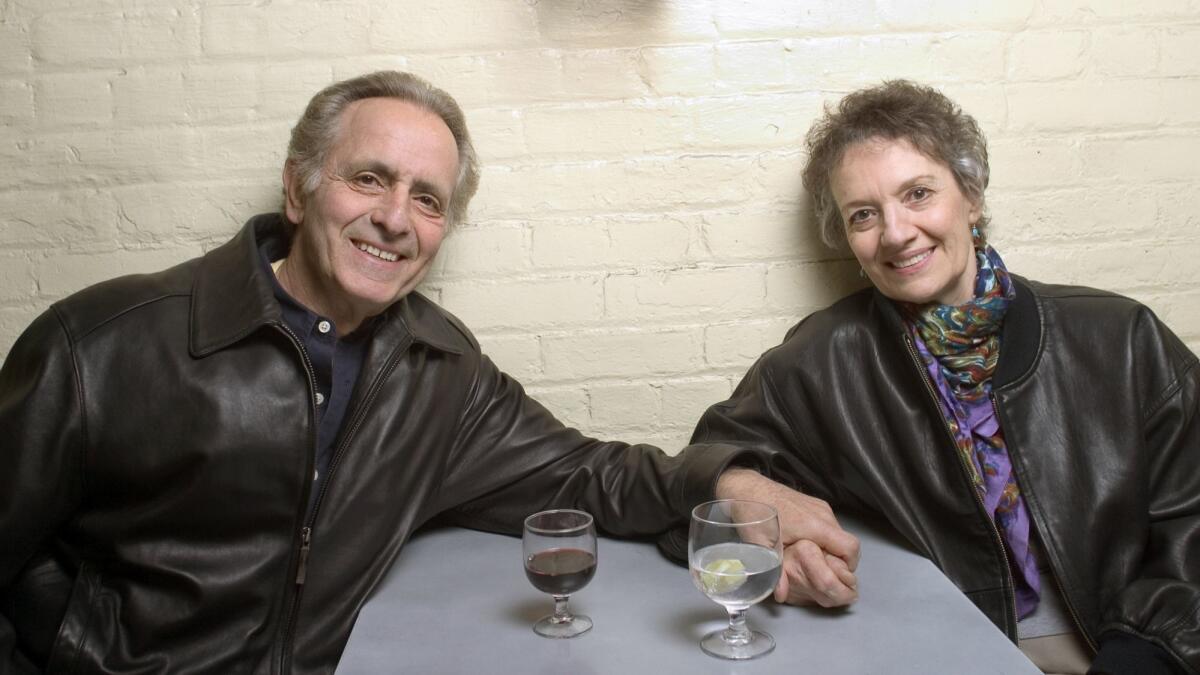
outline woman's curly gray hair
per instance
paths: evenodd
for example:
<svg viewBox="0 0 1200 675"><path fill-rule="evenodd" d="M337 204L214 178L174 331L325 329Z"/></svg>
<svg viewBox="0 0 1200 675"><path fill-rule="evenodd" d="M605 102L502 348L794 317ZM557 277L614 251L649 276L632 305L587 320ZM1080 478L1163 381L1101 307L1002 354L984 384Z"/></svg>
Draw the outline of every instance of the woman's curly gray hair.
<svg viewBox="0 0 1200 675"><path fill-rule="evenodd" d="M990 179L986 141L975 120L946 96L933 88L904 80L891 80L876 86L858 90L844 97L834 110L827 106L823 117L815 123L806 136L808 158L803 174L803 185L812 199L822 240L830 247L837 248L846 242L845 226L832 192L832 176L850 146L872 139L906 140L926 156L947 166L964 194L979 206L982 215L975 225L983 238L989 220L986 214L985 191Z"/></svg>
<svg viewBox="0 0 1200 675"><path fill-rule="evenodd" d="M448 225L455 225L465 218L467 206L477 189L479 180L478 162L467 128L463 112L452 96L413 74L396 71L379 71L332 84L315 95L292 130L286 158L300 179L305 197L317 189L328 153L338 137L342 112L354 101L371 98L394 98L414 104L439 116L448 127L457 145L459 170L446 215Z"/></svg>

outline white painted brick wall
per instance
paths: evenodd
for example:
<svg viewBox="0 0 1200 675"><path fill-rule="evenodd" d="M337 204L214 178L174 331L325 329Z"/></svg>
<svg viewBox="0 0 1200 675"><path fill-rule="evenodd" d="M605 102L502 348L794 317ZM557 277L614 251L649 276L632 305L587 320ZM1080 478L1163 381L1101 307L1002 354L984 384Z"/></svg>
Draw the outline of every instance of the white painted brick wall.
<svg viewBox="0 0 1200 675"><path fill-rule="evenodd" d="M779 0L621 0L603 3L453 0L293 0L265 4L256 0L11 0L0 4L0 357L29 322L55 300L101 278L164 267L222 243L249 215L277 208L280 165L289 128L312 93L331 81L380 68L411 69L450 91L463 103L485 168L469 221L449 236L424 290L466 321L492 357L564 420L596 435L680 447L704 407L726 395L758 354L778 342L794 322L863 283L853 262L822 247L801 204L802 137L823 106L851 89L894 76L938 85L978 118L991 138L993 239L1014 270L1039 279L1102 286L1147 301L1189 344L1200 351L1200 100L1200 6L1193 0L1017 0L981 2L862 0L813 4Z"/></svg>

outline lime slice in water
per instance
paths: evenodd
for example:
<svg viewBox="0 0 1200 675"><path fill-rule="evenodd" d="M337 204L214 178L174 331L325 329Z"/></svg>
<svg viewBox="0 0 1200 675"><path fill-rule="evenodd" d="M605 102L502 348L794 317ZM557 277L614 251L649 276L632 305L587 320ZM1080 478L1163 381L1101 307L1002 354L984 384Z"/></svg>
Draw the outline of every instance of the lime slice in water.
<svg viewBox="0 0 1200 675"><path fill-rule="evenodd" d="M700 576L702 584L708 593L718 594L730 592L737 589L746 582L747 578L744 565L740 559L717 559L709 562L704 566Z"/></svg>

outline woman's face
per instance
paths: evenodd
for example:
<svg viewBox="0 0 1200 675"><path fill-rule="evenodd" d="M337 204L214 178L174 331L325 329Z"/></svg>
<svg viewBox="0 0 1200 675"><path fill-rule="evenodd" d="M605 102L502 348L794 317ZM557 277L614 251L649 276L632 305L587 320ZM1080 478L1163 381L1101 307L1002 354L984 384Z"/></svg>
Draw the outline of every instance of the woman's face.
<svg viewBox="0 0 1200 675"><path fill-rule="evenodd" d="M831 175L832 192L846 228L849 245L867 276L884 295L894 300L913 303L962 304L973 297L976 268L971 229L982 213L979 207L963 193L949 168L919 152L908 140L878 138L851 145Z"/></svg>

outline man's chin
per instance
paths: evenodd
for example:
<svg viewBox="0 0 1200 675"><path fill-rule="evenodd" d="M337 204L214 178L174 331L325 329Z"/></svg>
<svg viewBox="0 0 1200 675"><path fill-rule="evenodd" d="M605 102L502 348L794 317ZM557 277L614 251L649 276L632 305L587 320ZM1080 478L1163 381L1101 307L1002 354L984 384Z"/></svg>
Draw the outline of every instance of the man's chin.
<svg viewBox="0 0 1200 675"><path fill-rule="evenodd" d="M364 318L378 315L384 312L392 305L407 295L407 293L401 293L384 297L356 297L354 304Z"/></svg>
<svg viewBox="0 0 1200 675"><path fill-rule="evenodd" d="M416 284L408 277L401 279L396 276L380 277L359 273L338 275L340 290L346 299L357 306L380 306L385 308L411 291Z"/></svg>

